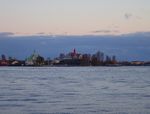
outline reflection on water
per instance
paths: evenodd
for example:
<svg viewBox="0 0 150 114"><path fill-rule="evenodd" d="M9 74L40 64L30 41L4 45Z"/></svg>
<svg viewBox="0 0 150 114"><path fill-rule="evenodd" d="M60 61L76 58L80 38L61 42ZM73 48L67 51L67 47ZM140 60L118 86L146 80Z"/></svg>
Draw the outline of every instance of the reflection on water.
<svg viewBox="0 0 150 114"><path fill-rule="evenodd" d="M90 114L94 113L95 114L150 114L150 67L0 67L0 114Z"/></svg>

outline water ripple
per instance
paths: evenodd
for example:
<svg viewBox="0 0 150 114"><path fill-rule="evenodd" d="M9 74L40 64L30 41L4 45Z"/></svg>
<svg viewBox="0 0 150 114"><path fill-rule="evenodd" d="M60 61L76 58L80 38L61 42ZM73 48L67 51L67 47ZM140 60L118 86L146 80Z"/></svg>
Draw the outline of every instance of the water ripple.
<svg viewBox="0 0 150 114"><path fill-rule="evenodd" d="M13 114L75 114L150 114L150 77L149 75L150 67L1 67L0 70L0 113Z"/></svg>

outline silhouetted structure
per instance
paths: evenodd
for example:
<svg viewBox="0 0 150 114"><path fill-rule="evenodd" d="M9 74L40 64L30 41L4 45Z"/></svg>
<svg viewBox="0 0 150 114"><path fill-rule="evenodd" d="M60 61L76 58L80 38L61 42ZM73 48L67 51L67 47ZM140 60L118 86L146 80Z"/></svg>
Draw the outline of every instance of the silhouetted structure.
<svg viewBox="0 0 150 114"><path fill-rule="evenodd" d="M62 53L60 53L59 57L57 57L52 60L49 58L46 60L43 59L45 58L39 55L39 54L34 51L29 57L24 60L18 60L12 57L8 57L8 61L4 54L1 55L0 62L0 66L148 66L150 65L150 61L145 62L143 61L130 61L132 62L127 61L119 62L116 60L116 56L110 56L106 55L106 57L103 52L99 51L98 51L94 54L88 54L86 53L82 54L77 52L76 49L73 49L73 51L66 54Z"/></svg>
<svg viewBox="0 0 150 114"><path fill-rule="evenodd" d="M3 54L1 55L0 66L8 66L9 65L9 61L7 59L6 61L6 56Z"/></svg>
<svg viewBox="0 0 150 114"><path fill-rule="evenodd" d="M25 65L28 66L39 66L44 65L44 57L41 56L34 51L32 55L28 57L25 61Z"/></svg>

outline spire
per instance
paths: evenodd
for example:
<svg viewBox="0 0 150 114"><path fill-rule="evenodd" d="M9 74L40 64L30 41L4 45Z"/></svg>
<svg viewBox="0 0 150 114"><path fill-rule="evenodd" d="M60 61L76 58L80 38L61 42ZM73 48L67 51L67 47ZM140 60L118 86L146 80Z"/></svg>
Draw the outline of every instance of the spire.
<svg viewBox="0 0 150 114"><path fill-rule="evenodd" d="M76 49L74 47L73 54L76 55Z"/></svg>

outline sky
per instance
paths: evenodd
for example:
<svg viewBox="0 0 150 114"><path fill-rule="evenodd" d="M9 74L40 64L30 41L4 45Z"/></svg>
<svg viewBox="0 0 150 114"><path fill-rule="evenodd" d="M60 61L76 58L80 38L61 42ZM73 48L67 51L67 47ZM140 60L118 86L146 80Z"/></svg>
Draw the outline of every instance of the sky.
<svg viewBox="0 0 150 114"><path fill-rule="evenodd" d="M58 35L54 36L47 35L18 36L13 36L13 34L9 33L0 33L0 54L5 54L7 58L10 56L19 59L23 60L28 57L35 51L46 59L47 57L53 58L58 57L60 53L67 53L72 52L74 48L76 49L77 53L85 54L86 53L93 54L99 51L103 52L106 55L112 56L115 55L117 59L117 60L126 61L136 61L134 60L143 61L150 61L150 32L143 32L139 33L133 33L121 35L88 35L78 36L74 35L68 36L62 36Z"/></svg>
<svg viewBox="0 0 150 114"><path fill-rule="evenodd" d="M150 31L150 0L0 0L0 32L10 32L23 35L36 34L71 35L89 35L110 34L123 34L139 32L146 32Z"/></svg>

